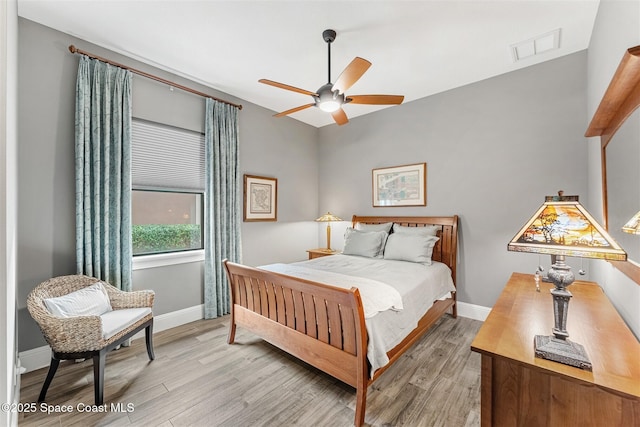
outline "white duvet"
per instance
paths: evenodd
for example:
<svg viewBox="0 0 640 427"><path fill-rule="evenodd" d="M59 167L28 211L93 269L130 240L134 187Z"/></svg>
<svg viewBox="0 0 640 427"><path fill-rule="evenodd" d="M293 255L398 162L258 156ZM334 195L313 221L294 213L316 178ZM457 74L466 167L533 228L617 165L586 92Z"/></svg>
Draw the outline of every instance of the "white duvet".
<svg viewBox="0 0 640 427"><path fill-rule="evenodd" d="M450 270L445 264L434 262L429 267L423 264L346 255L339 254L291 264L273 264L259 268L336 286L350 288L354 286L359 289L363 302L368 339L367 356L372 368L371 373L390 362L386 353L397 345L417 326L418 322L435 301L444 297L455 291Z"/></svg>

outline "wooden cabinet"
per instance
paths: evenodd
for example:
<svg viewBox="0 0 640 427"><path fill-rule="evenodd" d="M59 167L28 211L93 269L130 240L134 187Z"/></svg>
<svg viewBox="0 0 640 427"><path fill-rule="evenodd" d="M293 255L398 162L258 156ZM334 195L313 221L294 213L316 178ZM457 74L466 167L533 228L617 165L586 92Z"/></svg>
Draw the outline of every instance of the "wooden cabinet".
<svg viewBox="0 0 640 427"><path fill-rule="evenodd" d="M513 273L498 300L471 345L472 350L480 353L482 358L481 377L481 422L483 426L640 426L640 344L621 318L600 287L593 282L577 281L567 288L573 295L569 305L567 327L571 340L583 345L593 365L593 372L534 357L534 335L552 335L553 319L552 297L549 292L553 285L549 283L541 283L541 292L536 292L533 275Z"/></svg>
<svg viewBox="0 0 640 427"><path fill-rule="evenodd" d="M313 249L307 250L309 258L310 259L318 258L320 257L332 255L339 253L339 251L336 251L324 248L320 248L316 249Z"/></svg>

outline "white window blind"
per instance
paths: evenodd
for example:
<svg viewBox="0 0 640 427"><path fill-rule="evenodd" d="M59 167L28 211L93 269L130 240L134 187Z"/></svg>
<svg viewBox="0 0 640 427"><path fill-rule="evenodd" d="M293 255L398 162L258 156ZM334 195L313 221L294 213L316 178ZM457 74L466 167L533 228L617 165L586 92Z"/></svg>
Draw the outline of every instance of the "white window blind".
<svg viewBox="0 0 640 427"><path fill-rule="evenodd" d="M185 190L203 192L204 188L205 173L204 158L204 135L200 133L134 118L132 122L132 184L133 188Z"/></svg>

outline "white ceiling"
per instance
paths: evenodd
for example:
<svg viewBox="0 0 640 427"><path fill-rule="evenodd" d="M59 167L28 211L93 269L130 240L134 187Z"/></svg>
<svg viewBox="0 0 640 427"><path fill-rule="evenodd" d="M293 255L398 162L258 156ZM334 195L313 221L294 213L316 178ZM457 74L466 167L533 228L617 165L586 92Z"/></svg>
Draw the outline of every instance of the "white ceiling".
<svg viewBox="0 0 640 427"><path fill-rule="evenodd" d="M169 71L277 112L312 102L308 96L257 83L259 78L266 78L314 92L327 81L327 48L322 36L323 30L330 28L338 32L336 40L331 46L332 60L331 78L334 82L344 67L357 55L374 64L347 94L402 94L407 102L582 50L588 46L600 0L418 1L303 1L235 1L79 0L18 0L18 12L20 16ZM559 28L560 32L560 48L514 63L509 46ZM317 127L334 123L330 115L314 107L289 116ZM355 105L351 104L343 107L350 118L388 107Z"/></svg>

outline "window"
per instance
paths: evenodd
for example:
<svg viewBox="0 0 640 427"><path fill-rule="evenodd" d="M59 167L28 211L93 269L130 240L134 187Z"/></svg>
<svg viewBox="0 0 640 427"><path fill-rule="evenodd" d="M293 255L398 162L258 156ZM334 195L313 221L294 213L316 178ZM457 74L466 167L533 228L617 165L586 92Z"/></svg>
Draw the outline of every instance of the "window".
<svg viewBox="0 0 640 427"><path fill-rule="evenodd" d="M197 193L140 190L139 190L132 190L132 231L133 255L140 255L190 250L203 249L203 193Z"/></svg>
<svg viewBox="0 0 640 427"><path fill-rule="evenodd" d="M133 118L132 123L132 236L134 256L200 250L204 248L204 225L203 221L204 191L204 136L200 133Z"/></svg>

